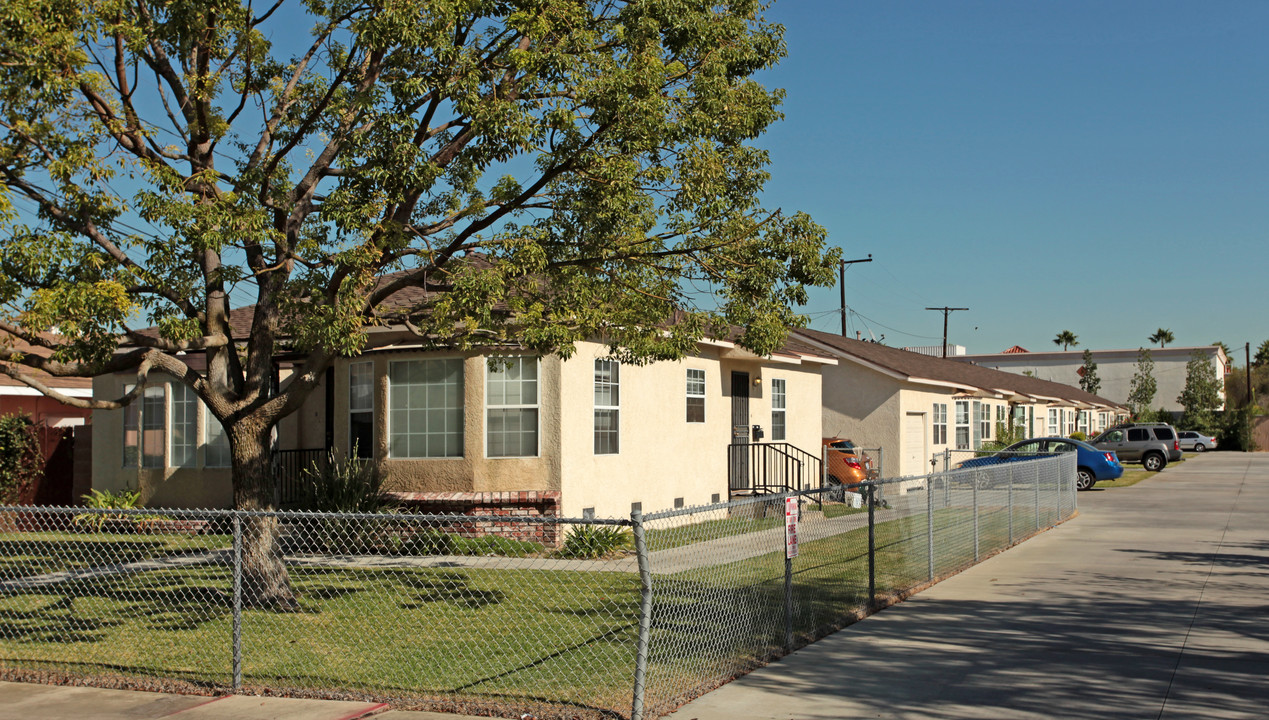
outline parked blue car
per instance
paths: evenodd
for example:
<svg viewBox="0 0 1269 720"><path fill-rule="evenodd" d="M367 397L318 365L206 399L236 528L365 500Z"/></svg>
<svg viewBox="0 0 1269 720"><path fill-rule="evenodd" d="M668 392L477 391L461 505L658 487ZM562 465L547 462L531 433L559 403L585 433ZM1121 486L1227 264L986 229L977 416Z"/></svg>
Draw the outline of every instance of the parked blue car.
<svg viewBox="0 0 1269 720"><path fill-rule="evenodd" d="M1100 480L1113 480L1122 476L1124 469L1115 453L1101 450L1083 441L1059 437L1032 438L1013 444L993 455L975 458L960 463L958 467L977 467L1030 459L1035 454L1077 452L1077 490L1087 490Z"/></svg>

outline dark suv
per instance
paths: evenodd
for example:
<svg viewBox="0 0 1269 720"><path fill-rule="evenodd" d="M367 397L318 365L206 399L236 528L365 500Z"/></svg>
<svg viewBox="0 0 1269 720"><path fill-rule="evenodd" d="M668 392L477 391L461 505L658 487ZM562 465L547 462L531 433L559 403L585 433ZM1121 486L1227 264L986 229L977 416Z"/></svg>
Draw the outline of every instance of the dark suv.
<svg viewBox="0 0 1269 720"><path fill-rule="evenodd" d="M1177 433L1172 426L1164 423L1136 423L1116 426L1104 432L1089 442L1101 450L1114 451L1123 463L1141 463L1145 469L1152 471L1162 470L1169 461L1181 460L1182 454Z"/></svg>

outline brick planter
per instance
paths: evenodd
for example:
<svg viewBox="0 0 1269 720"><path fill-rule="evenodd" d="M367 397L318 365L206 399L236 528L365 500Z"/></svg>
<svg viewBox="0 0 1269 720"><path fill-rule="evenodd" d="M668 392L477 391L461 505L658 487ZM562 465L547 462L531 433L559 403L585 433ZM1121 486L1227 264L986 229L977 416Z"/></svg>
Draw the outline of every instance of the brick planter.
<svg viewBox="0 0 1269 720"><path fill-rule="evenodd" d="M553 522L535 522L531 520L513 520L509 518L554 518L560 515L560 493L541 491L513 491L505 492L389 492L406 510L420 514L480 517L469 521L457 519L440 523L438 529L466 537L477 537L496 535L553 547L558 545L560 537L559 526Z"/></svg>

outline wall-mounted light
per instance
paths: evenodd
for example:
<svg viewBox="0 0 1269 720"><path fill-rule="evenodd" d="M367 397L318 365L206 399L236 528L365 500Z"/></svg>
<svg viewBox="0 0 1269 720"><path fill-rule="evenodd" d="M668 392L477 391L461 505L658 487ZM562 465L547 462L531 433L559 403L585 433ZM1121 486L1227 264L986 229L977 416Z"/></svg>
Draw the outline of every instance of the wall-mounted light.
<svg viewBox="0 0 1269 720"><path fill-rule="evenodd" d="M755 377L753 381L753 386L757 387L761 386L762 381L760 377Z"/></svg>

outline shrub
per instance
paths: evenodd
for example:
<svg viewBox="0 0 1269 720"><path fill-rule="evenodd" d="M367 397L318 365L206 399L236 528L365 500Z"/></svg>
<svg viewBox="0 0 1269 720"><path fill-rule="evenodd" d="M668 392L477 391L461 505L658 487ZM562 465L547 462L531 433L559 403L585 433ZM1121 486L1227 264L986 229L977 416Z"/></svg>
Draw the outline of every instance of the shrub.
<svg viewBox="0 0 1269 720"><path fill-rule="evenodd" d="M630 548L632 544L632 537L628 529L620 527L603 525L573 525L567 533L563 545L557 553L560 557L574 559L596 559L611 556Z"/></svg>
<svg viewBox="0 0 1269 720"><path fill-rule="evenodd" d="M91 489L89 493L82 496L86 507L100 510L123 509L135 509L138 505L141 494L140 490L131 490L126 488L116 492L107 490ZM134 523L144 521L146 516L132 516L102 512L100 513L85 513L74 516L73 521L77 526L89 528L98 532L102 530L108 521L115 520Z"/></svg>
<svg viewBox="0 0 1269 720"><path fill-rule="evenodd" d="M1234 451L1252 451L1256 449L1251 430L1251 421L1254 414L1246 407L1225 411L1220 417L1216 434L1218 449Z"/></svg>
<svg viewBox="0 0 1269 720"><path fill-rule="evenodd" d="M1087 442L1088 437L1085 433L1078 431L1071 434L1071 439Z"/></svg>
<svg viewBox="0 0 1269 720"><path fill-rule="evenodd" d="M346 457L331 450L323 467L315 464L303 472L303 480L300 490L300 506L306 510L326 512L370 513L394 511L397 507L394 499L382 489L382 479L371 462L355 457L356 451L354 446L352 457Z"/></svg>
<svg viewBox="0 0 1269 720"><path fill-rule="evenodd" d="M0 415L0 504L15 504L43 472L44 465L34 422L25 414Z"/></svg>

